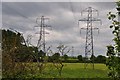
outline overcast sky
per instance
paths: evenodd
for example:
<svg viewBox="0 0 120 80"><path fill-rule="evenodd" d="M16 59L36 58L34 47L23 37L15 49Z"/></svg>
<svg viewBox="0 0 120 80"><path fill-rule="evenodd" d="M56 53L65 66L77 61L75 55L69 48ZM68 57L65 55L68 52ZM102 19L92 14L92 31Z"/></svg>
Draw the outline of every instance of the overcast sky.
<svg viewBox="0 0 120 80"><path fill-rule="evenodd" d="M85 56L84 55L85 43L85 34L86 36L85 30L82 30L81 35L80 32L80 28L84 27L85 28L86 27L86 23L82 22L79 23L80 24L78 28L78 21L78 20L86 17L86 15L85 13L82 17L81 15L81 11L88 7L92 7L98 10L99 11L99 15L98 18L96 14L93 15L93 16L102 20L102 25L99 24L99 22L95 22L93 23L93 27L99 27L100 31L99 35L95 29L94 34L94 54L97 55L106 55L106 46L112 44L113 44L112 38L113 40L112 30L109 28L110 22L107 18L107 15L110 11L115 13L117 12L115 8L116 6L117 5L113 2L3 2L2 5L2 21L3 25L2 27L3 29L7 29L12 28L22 33L24 33L23 34L26 40L27 35L32 35L31 43L36 46L39 35L34 34L37 32L38 32L38 28L33 27L37 24L35 22L38 17L44 16L50 19L46 24L48 24L52 26L52 31L50 28L46 28L46 32L49 32L49 34L46 34L46 47L48 47L52 44L52 48L55 52L55 47L59 45L61 43L69 47L70 49L73 45L74 47L74 56L81 55ZM71 51L70 53L67 55L71 55Z"/></svg>

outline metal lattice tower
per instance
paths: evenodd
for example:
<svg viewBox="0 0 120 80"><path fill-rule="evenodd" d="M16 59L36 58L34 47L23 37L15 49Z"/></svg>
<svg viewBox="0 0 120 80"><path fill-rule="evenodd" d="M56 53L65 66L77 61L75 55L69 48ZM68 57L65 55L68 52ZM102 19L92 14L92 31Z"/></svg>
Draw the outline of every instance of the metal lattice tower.
<svg viewBox="0 0 120 80"><path fill-rule="evenodd" d="M37 48L40 50L44 50L42 51L46 52L46 45L45 34L50 34L44 30L46 29L44 28L48 27L52 27L45 24L45 20L48 20L50 18L46 18L43 16L41 17L36 19L37 26L34 27L39 27L39 33L35 33L38 34L39 34L39 38L37 44Z"/></svg>
<svg viewBox="0 0 120 80"><path fill-rule="evenodd" d="M85 63L84 68L86 69L88 64L88 60L89 61L91 56L95 56L94 55L94 50L93 45L94 47L93 42L93 30L96 29L99 31L99 28L94 28L92 27L92 23L95 21L102 21L99 19L93 18L93 13L97 12L98 14L98 10L95 9L91 7L89 7L82 11L83 14L83 12L87 12L88 14L87 13L87 18L81 19L78 21L85 21L87 23L87 27L85 28L81 28L81 30L84 29L82 30L86 30L86 37L85 50ZM94 68L94 57L93 58L91 63L92 63L93 70Z"/></svg>
<svg viewBox="0 0 120 80"><path fill-rule="evenodd" d="M72 50L71 57L73 57L74 51L74 46L72 46Z"/></svg>

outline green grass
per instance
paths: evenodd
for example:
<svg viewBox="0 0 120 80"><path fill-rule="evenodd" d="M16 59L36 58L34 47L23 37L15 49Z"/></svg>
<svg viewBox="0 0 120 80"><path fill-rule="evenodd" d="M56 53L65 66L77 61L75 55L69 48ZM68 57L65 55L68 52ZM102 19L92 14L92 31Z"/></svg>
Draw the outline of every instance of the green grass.
<svg viewBox="0 0 120 80"><path fill-rule="evenodd" d="M69 63L71 64L67 63L66 63L64 68L63 71L63 75L62 73L63 77L68 78L99 78L97 77L103 78L107 78L107 69L105 65L103 64L95 64L95 68L93 71L92 67L93 66L89 64L87 67L87 69L84 69L84 64L80 63L82 64L78 63Z"/></svg>
<svg viewBox="0 0 120 80"><path fill-rule="evenodd" d="M107 72L108 70L106 66L104 65L106 64L95 64L95 68L93 71L92 66L90 63L87 67L87 69L84 69L84 64L82 63L64 63L64 68L63 66L62 74L61 78L109 78L107 76ZM35 73L35 75L32 75L36 78L60 78L60 77L57 70L53 65L52 63L47 63L46 67L43 71L42 74L38 73Z"/></svg>

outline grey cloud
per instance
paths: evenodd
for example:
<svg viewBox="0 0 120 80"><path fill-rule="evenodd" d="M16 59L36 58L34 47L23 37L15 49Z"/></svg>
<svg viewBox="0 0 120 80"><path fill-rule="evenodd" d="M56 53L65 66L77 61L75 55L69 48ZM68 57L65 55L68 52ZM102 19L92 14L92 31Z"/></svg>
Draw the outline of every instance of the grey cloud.
<svg viewBox="0 0 120 80"><path fill-rule="evenodd" d="M109 45L112 41L110 40L114 37L112 36L114 35L110 34L111 30L109 30L109 20L107 20L107 15L106 17L107 12L112 10L115 8L115 4L113 3L96 3L74 2L73 3L67 2L69 3L63 2L50 2L52 3L46 2L48 3L42 2L37 2L39 3L33 2L13 2L11 3L7 2L3 2L2 12L3 14L3 23L7 23L10 25L2 25L6 28L12 27L13 28L24 33L25 37L29 34L33 35L34 33L38 31L36 28L34 29L35 22L36 18L43 15L50 18L50 23L53 29L49 36L45 36L48 38L46 44L47 42L47 46L52 45L53 45L55 49L55 46L59 45L59 43L62 43L66 45L73 46L75 47L75 54L74 55L84 54L85 40L85 31L82 31L82 33L80 36L80 28L78 28L78 20L82 18L80 15L80 12L87 7L91 6L99 10L100 14L100 17L103 21L103 26L100 27L100 31L101 30L99 35L95 34L98 32L93 32L95 33L94 37L95 43L95 48L96 55L99 54L104 54L106 50L105 48L108 43ZM37 36L39 35L37 35L33 37L32 41L35 46L38 39ZM83 27L84 23L80 23L80 27ZM98 23L95 23L95 27L98 27ZM60 36L58 35L56 34L60 34ZM104 47L103 45L104 43ZM13 25L15 26L12 26ZM53 38L50 38L51 37Z"/></svg>

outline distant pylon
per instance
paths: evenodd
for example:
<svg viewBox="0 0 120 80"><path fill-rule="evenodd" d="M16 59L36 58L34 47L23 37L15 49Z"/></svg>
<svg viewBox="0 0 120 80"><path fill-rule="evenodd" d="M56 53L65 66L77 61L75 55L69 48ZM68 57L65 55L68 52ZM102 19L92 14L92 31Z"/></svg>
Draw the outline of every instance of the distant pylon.
<svg viewBox="0 0 120 80"><path fill-rule="evenodd" d="M87 24L87 28L82 28L80 29L86 30L86 38L85 51L85 63L84 68L86 69L89 62L87 62L91 59L89 58L92 57L92 60L90 61L92 64L93 70L94 68L94 57L91 56L94 56L94 50L93 45L94 47L93 42L93 29L97 29L99 33L99 28L93 28L92 25L93 21L102 21L99 19L93 18L93 13L95 12L99 13L97 12L99 11L91 7L89 7L87 8L86 9L82 11L83 12L81 13L86 12L88 13L87 18L81 19L78 21L85 21Z"/></svg>
<svg viewBox="0 0 120 80"><path fill-rule="evenodd" d="M72 46L72 50L71 57L73 57L74 51L74 46Z"/></svg>

